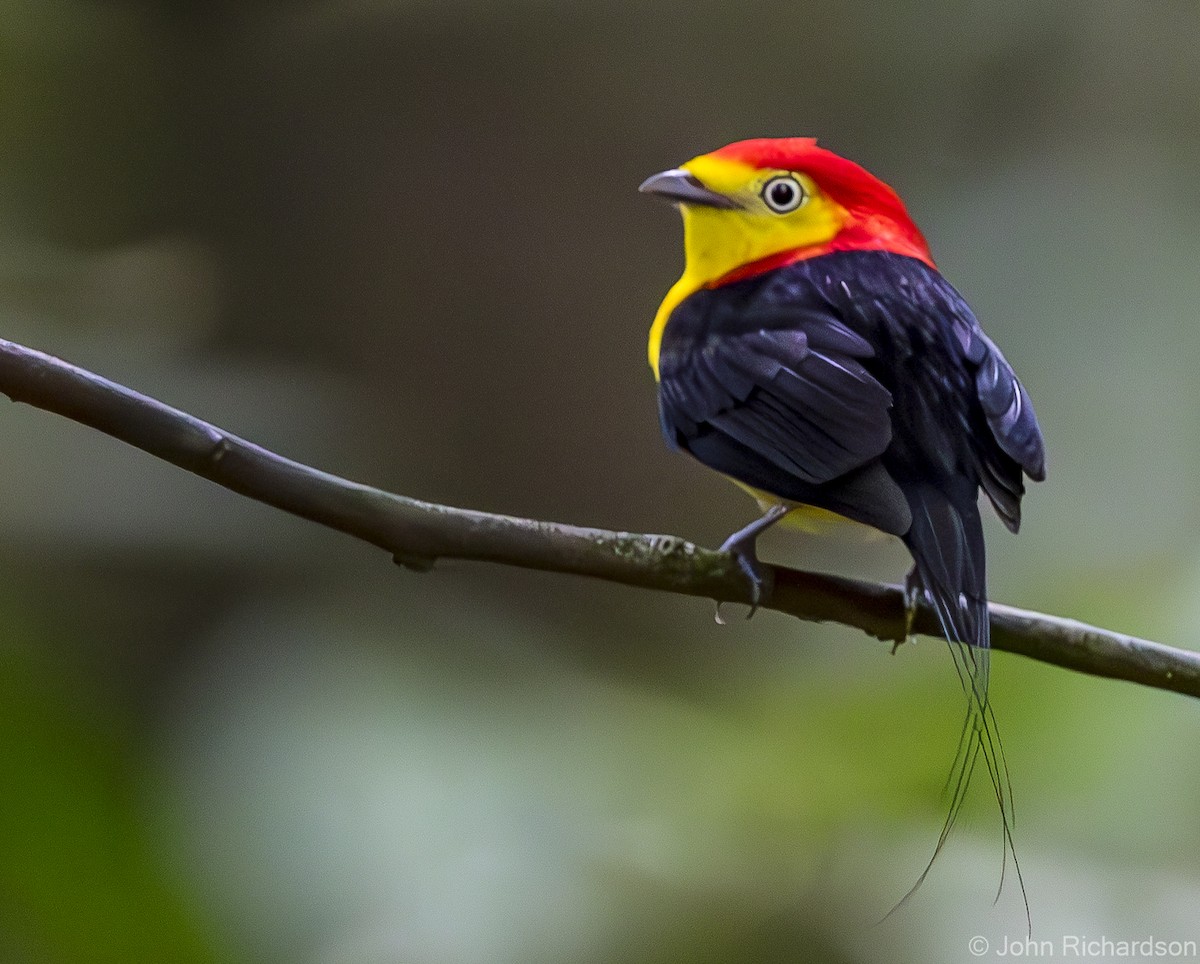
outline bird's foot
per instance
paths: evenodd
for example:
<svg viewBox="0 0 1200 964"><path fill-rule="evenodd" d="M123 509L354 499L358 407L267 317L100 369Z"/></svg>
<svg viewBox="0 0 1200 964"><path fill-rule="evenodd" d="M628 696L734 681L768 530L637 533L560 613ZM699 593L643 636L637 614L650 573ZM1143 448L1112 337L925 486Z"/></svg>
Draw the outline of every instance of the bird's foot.
<svg viewBox="0 0 1200 964"><path fill-rule="evenodd" d="M750 584L750 609L747 619L752 617L761 603L768 597L772 588L773 572L758 560L756 552L756 540L760 534L787 514L791 507L785 504L774 504L767 509L763 516L728 537L720 548L721 552L732 553L739 568ZM719 604L716 617L718 623L722 623Z"/></svg>
<svg viewBox="0 0 1200 964"><path fill-rule="evenodd" d="M757 558L754 534L747 538L738 533L726 540L720 548L720 552L728 552L733 554L738 567L749 583L750 587L750 609L746 618L752 618L759 606L769 594L771 587L771 571ZM717 621L722 623L718 605Z"/></svg>

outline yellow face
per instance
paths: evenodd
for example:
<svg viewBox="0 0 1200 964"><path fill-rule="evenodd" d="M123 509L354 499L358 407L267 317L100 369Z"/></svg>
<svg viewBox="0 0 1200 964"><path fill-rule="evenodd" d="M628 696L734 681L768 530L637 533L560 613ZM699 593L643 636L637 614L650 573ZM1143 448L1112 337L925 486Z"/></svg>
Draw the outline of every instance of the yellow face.
<svg viewBox="0 0 1200 964"><path fill-rule="evenodd" d="M826 195L803 173L757 168L737 161L705 155L647 181L641 189L678 202L684 221L685 269L660 307L650 332L649 360L657 378L662 334L672 310L690 294L743 266L780 253L823 244L835 238L848 218L846 210Z"/></svg>
<svg viewBox="0 0 1200 964"><path fill-rule="evenodd" d="M684 276L693 281L698 288L752 262L783 252L826 243L839 233L847 217L846 210L822 193L813 181L802 173L760 169L735 161L703 155L681 166L708 189L736 203L737 207L717 207L683 201L680 206L684 221L686 262Z"/></svg>

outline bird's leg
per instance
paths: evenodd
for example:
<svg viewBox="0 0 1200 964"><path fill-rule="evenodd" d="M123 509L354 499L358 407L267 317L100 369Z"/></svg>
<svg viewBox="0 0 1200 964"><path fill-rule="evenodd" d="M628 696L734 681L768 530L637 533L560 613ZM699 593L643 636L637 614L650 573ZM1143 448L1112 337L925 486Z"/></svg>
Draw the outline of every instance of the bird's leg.
<svg viewBox="0 0 1200 964"><path fill-rule="evenodd" d="M756 554L756 540L761 533L777 522L791 510L791 506L784 504L774 504L761 517L729 536L720 547L720 551L733 553L740 569L750 582L751 590L751 607L747 618L752 617L763 598L763 591L766 585L766 578Z"/></svg>
<svg viewBox="0 0 1200 964"><path fill-rule="evenodd" d="M893 656L901 644L914 640L913 626L918 609L919 602L926 592L915 565L905 578L903 597L905 606L905 627L904 638L894 643L892 650Z"/></svg>

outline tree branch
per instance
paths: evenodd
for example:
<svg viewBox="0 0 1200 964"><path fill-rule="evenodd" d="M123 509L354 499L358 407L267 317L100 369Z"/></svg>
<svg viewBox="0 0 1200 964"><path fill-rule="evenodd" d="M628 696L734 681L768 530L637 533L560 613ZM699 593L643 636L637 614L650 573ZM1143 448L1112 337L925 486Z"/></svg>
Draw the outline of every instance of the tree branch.
<svg viewBox="0 0 1200 964"><path fill-rule="evenodd" d="M676 537L605 531L455 508L408 498L356 483L285 458L176 409L44 353L0 339L0 390L13 400L54 412L100 431L245 496L377 545L410 569L429 569L437 558L479 560L539 570L585 575L638 587L748 604L748 587L731 556L702 548ZM1200 697L1200 653L1177 649L1057 617L991 604L992 647L1079 671ZM805 620L838 622L885 641L899 641L904 634L904 606L901 588L778 567L766 567L774 588L764 606ZM941 636L933 613L922 605L913 628L924 635Z"/></svg>

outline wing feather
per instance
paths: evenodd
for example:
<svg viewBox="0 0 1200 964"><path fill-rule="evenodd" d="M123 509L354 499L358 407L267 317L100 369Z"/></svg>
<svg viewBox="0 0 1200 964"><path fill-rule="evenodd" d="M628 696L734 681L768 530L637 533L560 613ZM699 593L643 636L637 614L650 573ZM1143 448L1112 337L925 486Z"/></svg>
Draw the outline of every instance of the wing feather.
<svg viewBox="0 0 1200 964"><path fill-rule="evenodd" d="M778 309L765 317L739 315L736 324L713 324L702 306L690 305L691 311L678 318L673 316L664 338L660 360L660 405L664 424L674 430L673 441L685 448L703 425L723 434L801 483L819 486L851 471L882 454L891 440L890 395L854 355L869 356L871 346L830 314L797 311L790 327L782 327L783 318Z"/></svg>
<svg viewBox="0 0 1200 964"><path fill-rule="evenodd" d="M997 346L980 331L979 336L987 349L976 375L976 390L990 428L1001 449L1017 463L1032 480L1039 481L1045 479L1045 456L1043 439L1032 404L1024 387Z"/></svg>

